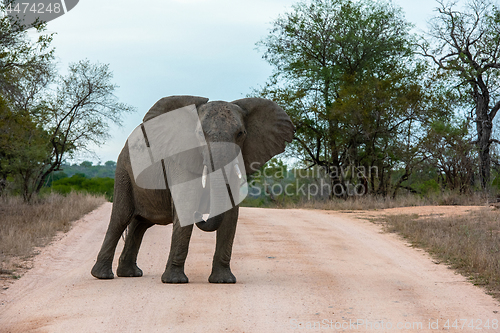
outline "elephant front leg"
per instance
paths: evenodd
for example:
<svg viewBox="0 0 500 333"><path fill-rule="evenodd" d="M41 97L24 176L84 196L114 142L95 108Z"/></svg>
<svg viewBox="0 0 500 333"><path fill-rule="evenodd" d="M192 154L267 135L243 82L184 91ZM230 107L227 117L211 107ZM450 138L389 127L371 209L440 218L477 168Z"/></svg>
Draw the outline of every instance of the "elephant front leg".
<svg viewBox="0 0 500 333"><path fill-rule="evenodd" d="M165 271L162 276L161 279L163 283L188 283L188 279L184 271L184 266L188 251L189 244L193 228L193 225L189 225L182 228L177 218L175 218L174 223L169 257Z"/></svg>
<svg viewBox="0 0 500 333"><path fill-rule="evenodd" d="M230 263L234 238L236 230L238 215L238 206L225 213L224 220L217 231L216 242L216 250L214 255L211 274L208 280L211 283L236 283L236 278L232 273L230 267Z"/></svg>

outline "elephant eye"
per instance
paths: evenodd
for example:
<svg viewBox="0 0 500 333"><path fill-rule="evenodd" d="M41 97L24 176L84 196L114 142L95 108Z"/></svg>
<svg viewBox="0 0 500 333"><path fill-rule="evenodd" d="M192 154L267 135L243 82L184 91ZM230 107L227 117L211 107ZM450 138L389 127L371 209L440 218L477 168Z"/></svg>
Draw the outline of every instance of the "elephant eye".
<svg viewBox="0 0 500 333"><path fill-rule="evenodd" d="M237 135L238 138L242 136L244 134L243 131L240 131Z"/></svg>

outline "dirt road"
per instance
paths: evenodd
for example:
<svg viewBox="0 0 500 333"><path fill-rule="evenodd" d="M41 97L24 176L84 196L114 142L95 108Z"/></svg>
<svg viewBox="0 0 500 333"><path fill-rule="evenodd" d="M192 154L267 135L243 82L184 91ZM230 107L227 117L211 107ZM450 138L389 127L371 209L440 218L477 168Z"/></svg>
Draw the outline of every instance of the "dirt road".
<svg viewBox="0 0 500 333"><path fill-rule="evenodd" d="M140 278L117 278L105 281L95 279L89 274L107 227L111 204L106 204L75 224L74 228L61 239L43 250L35 260L33 269L0 295L0 332L269 332L324 331L366 332L409 331L427 332L446 329L448 324L450 331L497 331L500 319L498 303L445 266L436 264L423 252L408 246L394 235L381 233L379 227L367 221L352 219L349 215L334 212L305 210L241 209L239 223L233 253L232 270L239 281L234 285L216 285L208 283L216 234L194 230L186 268L190 283L183 285L163 285L160 280L168 255L171 227L155 226L146 233L138 261L145 274Z"/></svg>

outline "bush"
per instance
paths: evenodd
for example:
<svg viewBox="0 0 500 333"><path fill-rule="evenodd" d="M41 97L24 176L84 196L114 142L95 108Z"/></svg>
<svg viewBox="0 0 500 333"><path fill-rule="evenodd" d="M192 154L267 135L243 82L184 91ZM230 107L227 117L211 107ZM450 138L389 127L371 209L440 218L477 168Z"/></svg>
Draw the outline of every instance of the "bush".
<svg viewBox="0 0 500 333"><path fill-rule="evenodd" d="M108 201L113 201L114 179L108 177L102 178L86 178L84 174L79 173L72 176L53 181L51 188L54 192L61 194L66 195L72 192L80 192L92 194L96 195L100 194L105 196Z"/></svg>
<svg viewBox="0 0 500 333"><path fill-rule="evenodd" d="M436 194L440 193L441 189L439 184L435 179L431 179L423 182L418 186L417 187L420 193L425 196L425 195Z"/></svg>

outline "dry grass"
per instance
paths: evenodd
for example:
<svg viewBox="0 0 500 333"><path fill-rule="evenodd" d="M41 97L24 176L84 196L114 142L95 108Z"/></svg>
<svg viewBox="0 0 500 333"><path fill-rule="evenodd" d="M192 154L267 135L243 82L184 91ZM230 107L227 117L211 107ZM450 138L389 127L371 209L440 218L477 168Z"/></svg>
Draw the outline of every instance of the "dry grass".
<svg viewBox="0 0 500 333"><path fill-rule="evenodd" d="M53 193L42 198L38 198L31 204L24 203L20 197L0 197L0 274L15 275L16 265L32 256L36 247L47 245L59 231L67 232L71 226L71 222L78 219L101 205L105 200L103 196L96 196L77 193L72 193L66 196Z"/></svg>
<svg viewBox="0 0 500 333"><path fill-rule="evenodd" d="M399 215L387 216L380 220L384 223L387 231L399 233L413 245L424 249L433 255L440 262L444 263L457 270L465 276L471 279L474 284L484 286L495 298L500 299L500 215L499 211L486 208L463 216L420 218L416 215Z"/></svg>
<svg viewBox="0 0 500 333"><path fill-rule="evenodd" d="M281 205L281 208L303 208L329 210L367 210L417 206L438 205L465 205L469 206L478 205L484 205L488 203L488 198L479 193L468 195L463 195L452 193L444 193L436 196L423 198L416 195L399 195L394 199L390 198L386 198L368 195L359 197L351 197L347 199L336 199L324 201L305 201L298 203L290 203Z"/></svg>

